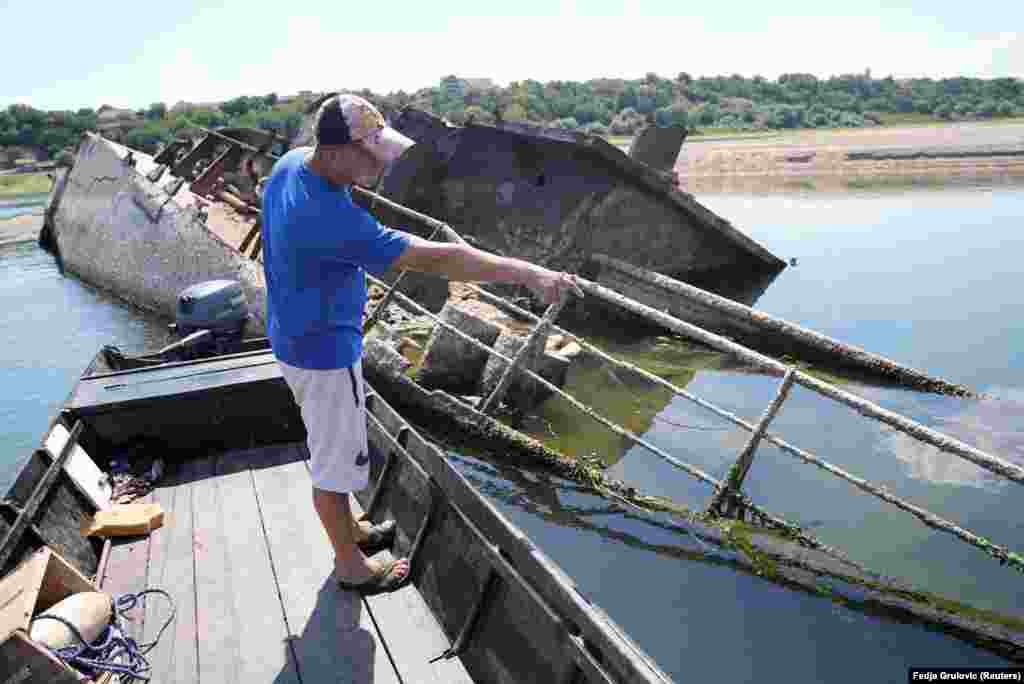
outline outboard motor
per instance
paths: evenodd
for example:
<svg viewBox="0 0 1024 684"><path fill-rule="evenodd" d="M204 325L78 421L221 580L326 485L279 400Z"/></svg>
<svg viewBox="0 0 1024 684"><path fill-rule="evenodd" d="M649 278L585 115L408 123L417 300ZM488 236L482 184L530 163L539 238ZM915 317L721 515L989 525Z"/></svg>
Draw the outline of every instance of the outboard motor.
<svg viewBox="0 0 1024 684"><path fill-rule="evenodd" d="M195 284L182 291L177 298L176 322L170 326L175 332L186 337L159 351L166 360L188 360L216 354L232 353L238 350L249 317L246 298L239 282L231 280L215 280Z"/></svg>

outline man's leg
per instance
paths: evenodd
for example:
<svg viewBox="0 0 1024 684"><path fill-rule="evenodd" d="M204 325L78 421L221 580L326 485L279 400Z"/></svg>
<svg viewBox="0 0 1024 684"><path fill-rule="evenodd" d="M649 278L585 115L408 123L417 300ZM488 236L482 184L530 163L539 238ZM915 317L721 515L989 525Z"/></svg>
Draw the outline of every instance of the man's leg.
<svg viewBox="0 0 1024 684"><path fill-rule="evenodd" d="M353 516L348 494L319 489L313 487L313 503L335 552L335 569L338 579L351 583L360 583L383 570L380 561L372 561L366 558L358 546L357 541L365 537L365 532ZM401 559L391 572L401 578L408 574L409 566L407 559Z"/></svg>

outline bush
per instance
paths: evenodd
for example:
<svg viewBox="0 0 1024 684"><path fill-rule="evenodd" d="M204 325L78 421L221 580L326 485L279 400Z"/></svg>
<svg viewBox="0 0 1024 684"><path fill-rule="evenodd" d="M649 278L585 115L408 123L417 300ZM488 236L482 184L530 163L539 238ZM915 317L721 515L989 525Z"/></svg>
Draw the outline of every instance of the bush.
<svg viewBox="0 0 1024 684"><path fill-rule="evenodd" d="M949 102L943 102L934 109L932 113L935 117L946 120L948 120L952 117L953 109Z"/></svg>
<svg viewBox="0 0 1024 684"><path fill-rule="evenodd" d="M658 125L663 126L678 126L687 127L689 120L689 116L685 104L679 103L656 110L655 115L655 120Z"/></svg>
<svg viewBox="0 0 1024 684"><path fill-rule="evenodd" d="M173 136L169 128L156 121L152 121L131 130L125 135L125 146L139 150L148 154L155 154L159 146L170 141Z"/></svg>
<svg viewBox="0 0 1024 684"><path fill-rule="evenodd" d="M696 113L696 118L699 123L706 126L712 126L719 118L721 113L718 105L710 102L708 102L701 106Z"/></svg>

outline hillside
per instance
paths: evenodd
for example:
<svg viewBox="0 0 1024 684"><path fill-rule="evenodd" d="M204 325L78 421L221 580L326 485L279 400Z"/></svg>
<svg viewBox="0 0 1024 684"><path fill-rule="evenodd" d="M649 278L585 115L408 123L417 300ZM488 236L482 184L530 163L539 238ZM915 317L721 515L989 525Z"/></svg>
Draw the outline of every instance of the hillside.
<svg viewBox="0 0 1024 684"><path fill-rule="evenodd" d="M610 136L629 136L648 123L685 126L693 130L752 131L778 129L857 127L913 122L1000 119L1024 114L1024 83L1019 79L931 78L873 78L869 72L821 79L811 74L785 74L773 81L757 76L749 78L738 75L694 78L683 71L670 79L651 72L641 79L596 78L585 82L523 80L501 88L486 78L468 79L448 75L435 86L408 93L401 91L381 95L366 89L355 91L381 106L394 109L412 105L444 117L457 125L469 122L524 121ZM163 102L135 111L107 106L70 112L44 112L22 103L0 111L0 146L30 146L51 158L73 146L83 130L96 130L136 148L152 150L190 127L248 126L278 131L289 136L299 128L304 107L316 96L309 92L294 96L240 96L224 102L195 105L180 103L169 109Z"/></svg>

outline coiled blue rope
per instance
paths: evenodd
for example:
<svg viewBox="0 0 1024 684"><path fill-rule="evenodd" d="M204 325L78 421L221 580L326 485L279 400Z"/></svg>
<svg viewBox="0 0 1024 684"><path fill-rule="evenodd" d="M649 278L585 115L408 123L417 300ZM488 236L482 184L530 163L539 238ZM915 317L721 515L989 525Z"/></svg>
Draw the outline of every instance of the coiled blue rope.
<svg viewBox="0 0 1024 684"><path fill-rule="evenodd" d="M149 681L151 666L144 656L155 647L163 633L173 620L176 613L174 602L168 593L160 589L147 589L137 593L123 595L113 600L111 621L102 634L91 644L86 642L77 628L65 619L57 616L41 615L33 618L31 622L44 619L55 620L65 625L79 641L80 645L49 650L66 663L73 666L85 675L92 678L105 671L121 675L121 684L130 684L136 681ZM142 597L148 594L159 594L167 597L171 607L170 615L151 642L140 644L125 634L121 626L122 612L133 609Z"/></svg>

